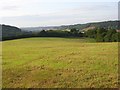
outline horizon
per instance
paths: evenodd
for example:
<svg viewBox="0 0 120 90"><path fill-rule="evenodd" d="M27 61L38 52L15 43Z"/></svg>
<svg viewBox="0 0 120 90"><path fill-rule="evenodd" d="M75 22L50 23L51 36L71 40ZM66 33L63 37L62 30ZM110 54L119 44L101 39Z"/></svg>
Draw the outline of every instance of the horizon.
<svg viewBox="0 0 120 90"><path fill-rule="evenodd" d="M52 26L35 26L36 27L55 27L59 26L57 27L62 26L66 26L73 25L82 24L80 25L84 24L95 23L105 22L114 21L120 21L118 20L108 20L106 21L94 21L96 22L92 21L94 22L90 21L92 22L81 23L69 24L58 25L54 26L56 25ZM34 28L34 26L33 27L19 27L22 28Z"/></svg>
<svg viewBox="0 0 120 90"><path fill-rule="evenodd" d="M20 0L17 1L19 2L15 2L15 0L8 0L12 2L7 2L3 5L4 4L0 4L2 7L2 14L0 15L1 21L0 23L3 24L15 26L20 27L40 27L59 26L69 25L80 24L84 24L92 22L98 22L109 21L113 21L118 20L118 2L112 2L114 0L111 0L111 2L78 2L76 0L73 2L64 0L57 2L59 1L49 0L54 2L48 2L49 1L48 0L43 1L39 0L30 0L30 2L27 0L24 2L23 2ZM46 2L44 1L48 1Z"/></svg>
<svg viewBox="0 0 120 90"><path fill-rule="evenodd" d="M81 25L85 24L94 23L106 22L113 21L120 21L118 20L108 20L106 21L97 21L93 22L81 23L72 24L64 25L58 25L54 26L56 25L52 26L36 26L30 27L32 26L24 27L20 27L12 25L6 24L0 24L2 25L6 25L15 27L22 28L30 28L43 27L58 27L63 26L76 25L81 24Z"/></svg>

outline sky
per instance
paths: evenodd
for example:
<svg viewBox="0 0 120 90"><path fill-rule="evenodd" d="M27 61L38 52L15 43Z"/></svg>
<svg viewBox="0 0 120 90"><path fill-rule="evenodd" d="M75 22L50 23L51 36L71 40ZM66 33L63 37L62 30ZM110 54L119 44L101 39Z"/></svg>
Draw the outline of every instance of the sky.
<svg viewBox="0 0 120 90"><path fill-rule="evenodd" d="M27 27L46 26L57 26L62 25L79 24L91 22L105 21L112 20L117 20L118 18L118 0L0 0L0 23L19 27Z"/></svg>

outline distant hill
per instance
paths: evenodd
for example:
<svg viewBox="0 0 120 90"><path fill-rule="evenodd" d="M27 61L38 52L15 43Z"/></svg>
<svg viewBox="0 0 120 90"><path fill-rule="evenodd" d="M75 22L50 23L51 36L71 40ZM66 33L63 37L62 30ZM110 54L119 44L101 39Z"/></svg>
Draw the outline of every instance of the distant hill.
<svg viewBox="0 0 120 90"><path fill-rule="evenodd" d="M29 27L21 28L22 30L29 31L35 31L48 30L62 30L75 28L79 30L86 30L87 29L88 30L92 28L100 28L98 27L103 28L107 28L108 29L109 28L118 29L118 22L120 21L115 20L117 21L111 21L97 22L93 23L79 24L70 25L56 26L42 27Z"/></svg>
<svg viewBox="0 0 120 90"><path fill-rule="evenodd" d="M22 33L21 29L18 28L13 26L6 25L2 25L2 37L5 38L16 37L21 35Z"/></svg>
<svg viewBox="0 0 120 90"><path fill-rule="evenodd" d="M14 26L6 25L0 25L2 28L0 29L0 33L2 33L1 37L2 36L0 39L0 41L4 40L2 41L7 40L15 39L19 38L28 37L29 32L24 32L19 28ZM1 40L1 38L2 38L2 39Z"/></svg>
<svg viewBox="0 0 120 90"><path fill-rule="evenodd" d="M118 25L119 21L115 20L117 21L110 21L98 22L90 23L82 24L78 24L65 26L60 26L64 29L70 29L75 28L79 30L87 30L97 28L103 28L107 29L111 28L114 29L118 29Z"/></svg>
<svg viewBox="0 0 120 90"><path fill-rule="evenodd" d="M48 30L58 30L59 29L60 31L61 27L59 26L51 26L47 27L27 27L21 28L23 32L24 31L35 31Z"/></svg>
<svg viewBox="0 0 120 90"><path fill-rule="evenodd" d="M104 22L96 22L94 23L80 24L71 25L57 26L41 27L32 27L20 28L13 26L7 25L0 25L1 26L2 26L2 30L1 28L0 31L2 31L2 35L0 36L2 36L2 40L14 39L19 38L24 38L28 37L39 36L38 34L40 33L37 31L46 30L57 30L68 31L73 28L75 28L81 31L85 31L90 30L96 28L103 28L107 29L111 28L117 30L118 30L118 25L119 21L106 21ZM33 31L35 32L32 32Z"/></svg>

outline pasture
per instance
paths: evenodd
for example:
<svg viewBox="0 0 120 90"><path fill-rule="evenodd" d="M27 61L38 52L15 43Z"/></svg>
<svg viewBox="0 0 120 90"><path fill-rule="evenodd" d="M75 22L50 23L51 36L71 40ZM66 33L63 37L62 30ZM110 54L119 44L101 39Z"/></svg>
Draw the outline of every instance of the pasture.
<svg viewBox="0 0 120 90"><path fill-rule="evenodd" d="M19 87L20 88L33 88L31 87L38 88L103 88L107 87L112 88L118 87L118 44L117 42L101 43L96 42L92 39L82 38L84 39L74 38L25 38L27 39L22 39L6 41L2 42L2 47L3 51L2 53L3 59L2 63L3 73L3 88L11 88L11 87L15 88Z"/></svg>

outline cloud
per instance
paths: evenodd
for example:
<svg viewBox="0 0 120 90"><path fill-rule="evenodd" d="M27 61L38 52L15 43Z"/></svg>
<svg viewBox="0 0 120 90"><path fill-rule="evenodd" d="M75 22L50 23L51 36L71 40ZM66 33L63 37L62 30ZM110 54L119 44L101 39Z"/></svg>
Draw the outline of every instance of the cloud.
<svg viewBox="0 0 120 90"><path fill-rule="evenodd" d="M4 6L3 5L2 10L18 10L20 8L17 6Z"/></svg>
<svg viewBox="0 0 120 90"><path fill-rule="evenodd" d="M15 3L11 4L9 4L9 2L5 5L4 5L3 9L4 9L0 15L2 16L2 23L7 24L11 24L17 26L23 27L28 26L39 26L54 25L69 24L80 23L84 23L88 22L97 21L110 20L117 19L117 11L118 13L117 6L118 8L117 3L103 2L104 3L92 2L94 3L90 2L86 3L80 2L60 2L62 3L54 2L46 2L46 3L41 2L41 0L26 0L22 3L23 0L18 0L17 4L16 4L15 0L11 0ZM20 2L19 6L18 4L17 6L18 2Z"/></svg>
<svg viewBox="0 0 120 90"><path fill-rule="evenodd" d="M107 10L102 10L102 12L101 12L98 10L90 10L92 11L87 10L89 11L85 10L87 11L77 9L75 12L75 10L71 10L59 12L46 14L38 15L27 15L21 16L7 17L3 17L2 19L4 24L5 23L10 24L17 25L21 27L26 26L39 26L54 25L72 24L79 23L83 23L95 21L111 20L117 19L117 14L112 12L112 11L109 10L105 11Z"/></svg>

